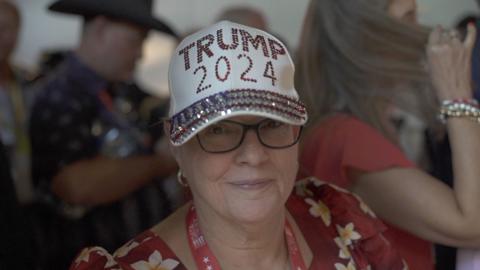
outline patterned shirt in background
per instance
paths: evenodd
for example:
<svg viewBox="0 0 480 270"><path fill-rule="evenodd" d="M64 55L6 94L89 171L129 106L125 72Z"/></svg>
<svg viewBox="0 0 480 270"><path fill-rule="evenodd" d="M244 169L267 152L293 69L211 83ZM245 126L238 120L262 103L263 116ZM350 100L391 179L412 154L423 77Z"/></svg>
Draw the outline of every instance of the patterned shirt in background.
<svg viewBox="0 0 480 270"><path fill-rule="evenodd" d="M38 201L32 212L37 220L36 237L41 253L39 257L45 269L66 269L73 258L80 249L88 245L102 245L108 249L112 249L154 224L170 213L170 206L163 189L161 179L156 179L146 186L118 202L89 209L74 207L63 202L53 194L50 188L52 179L63 167L80 160L89 159L99 155L115 158L122 158L139 154L147 154L151 151L145 141L145 134L139 130L132 118L138 118L138 106L124 96L119 96L115 93L126 93L139 90L125 85L120 87L111 85L82 63L75 55L71 54L52 75L48 76L41 86L39 95L34 104L31 117L30 134L32 142L33 160L33 178L38 194ZM111 108L101 99L101 94L109 90L113 100Z"/></svg>

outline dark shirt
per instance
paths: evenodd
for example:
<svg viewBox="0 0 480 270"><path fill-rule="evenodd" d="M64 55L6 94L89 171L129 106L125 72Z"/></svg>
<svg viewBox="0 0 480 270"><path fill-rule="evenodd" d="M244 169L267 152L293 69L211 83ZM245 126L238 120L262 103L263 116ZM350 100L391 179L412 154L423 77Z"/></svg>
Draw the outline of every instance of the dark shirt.
<svg viewBox="0 0 480 270"><path fill-rule="evenodd" d="M475 97L479 102L480 100L480 35L477 34L476 39L475 45L473 50L472 59L472 78L474 82L474 93ZM477 31L480 29L480 19L477 19L476 23Z"/></svg>
<svg viewBox="0 0 480 270"><path fill-rule="evenodd" d="M39 243L45 243L46 247L42 256L45 260L44 264L55 269L65 269L79 250L84 246L101 244L109 249L117 247L138 233L159 221L170 212L168 202L158 179L126 198L118 202L89 209L70 206L54 195L50 189L52 179L63 167L80 160L89 159L99 155L115 158L123 158L149 152L148 146L143 141L143 135L122 110L122 99L116 99L114 87L81 62L76 56L71 54L53 75L48 77L41 89L34 105L31 117L30 133L33 153L32 166L33 180L38 191L41 208L36 211L41 225L38 233ZM105 95L112 98L112 104L104 99Z"/></svg>
<svg viewBox="0 0 480 270"><path fill-rule="evenodd" d="M34 251L31 245L30 230L28 224L28 219L24 214L22 209L17 199L13 180L10 174L10 168L9 161L7 157L7 151L0 140L0 190L2 194L0 197L0 235L2 235L2 244L0 247L0 270L7 269L16 269L20 270L27 269L33 269Z"/></svg>

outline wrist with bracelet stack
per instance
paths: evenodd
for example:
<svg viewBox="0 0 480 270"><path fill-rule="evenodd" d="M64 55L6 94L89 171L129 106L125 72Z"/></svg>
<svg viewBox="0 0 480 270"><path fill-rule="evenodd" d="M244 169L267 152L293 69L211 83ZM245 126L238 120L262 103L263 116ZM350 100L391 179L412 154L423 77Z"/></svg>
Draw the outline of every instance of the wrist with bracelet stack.
<svg viewBox="0 0 480 270"><path fill-rule="evenodd" d="M439 119L444 123L446 123L447 119L452 117L459 118L466 118L475 122L480 123L480 109L479 104L477 100L470 98L465 99L461 99L445 100L441 103L439 115Z"/></svg>

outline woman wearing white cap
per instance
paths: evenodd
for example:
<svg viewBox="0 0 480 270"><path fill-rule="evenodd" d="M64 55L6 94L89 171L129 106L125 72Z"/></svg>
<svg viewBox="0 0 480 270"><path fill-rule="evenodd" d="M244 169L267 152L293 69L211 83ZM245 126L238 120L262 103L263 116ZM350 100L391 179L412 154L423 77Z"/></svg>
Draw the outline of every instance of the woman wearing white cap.
<svg viewBox="0 0 480 270"><path fill-rule="evenodd" d="M179 182L190 188L193 200L156 226L131 241L111 255L101 248L85 249L72 265L72 269L295 269L404 269L404 262L382 235L385 227L361 201L349 193L314 179L307 179L294 184L297 171L298 140L307 116L304 106L299 100L293 84L294 69L291 58L282 43L268 33L241 25L223 21L193 34L181 42L174 54L170 66L171 108L165 129L171 139L171 149L179 165Z"/></svg>

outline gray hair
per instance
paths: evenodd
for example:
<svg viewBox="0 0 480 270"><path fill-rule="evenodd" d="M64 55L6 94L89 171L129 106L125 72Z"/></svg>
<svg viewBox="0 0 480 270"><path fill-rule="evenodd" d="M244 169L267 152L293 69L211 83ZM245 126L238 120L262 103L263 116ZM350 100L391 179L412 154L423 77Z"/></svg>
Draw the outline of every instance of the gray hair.
<svg viewBox="0 0 480 270"><path fill-rule="evenodd" d="M341 111L349 113L373 126L390 138L380 120L383 111L380 107L387 102L391 102L403 109L420 116L429 123L433 121L436 102L432 96L428 73L425 67L425 47L428 40L429 29L391 18L386 11L389 0L311 0L305 20L297 57L296 85L300 93L301 99L307 103L310 119L316 122L328 114ZM421 106L415 106L411 101L414 94L413 100L420 102Z"/></svg>

